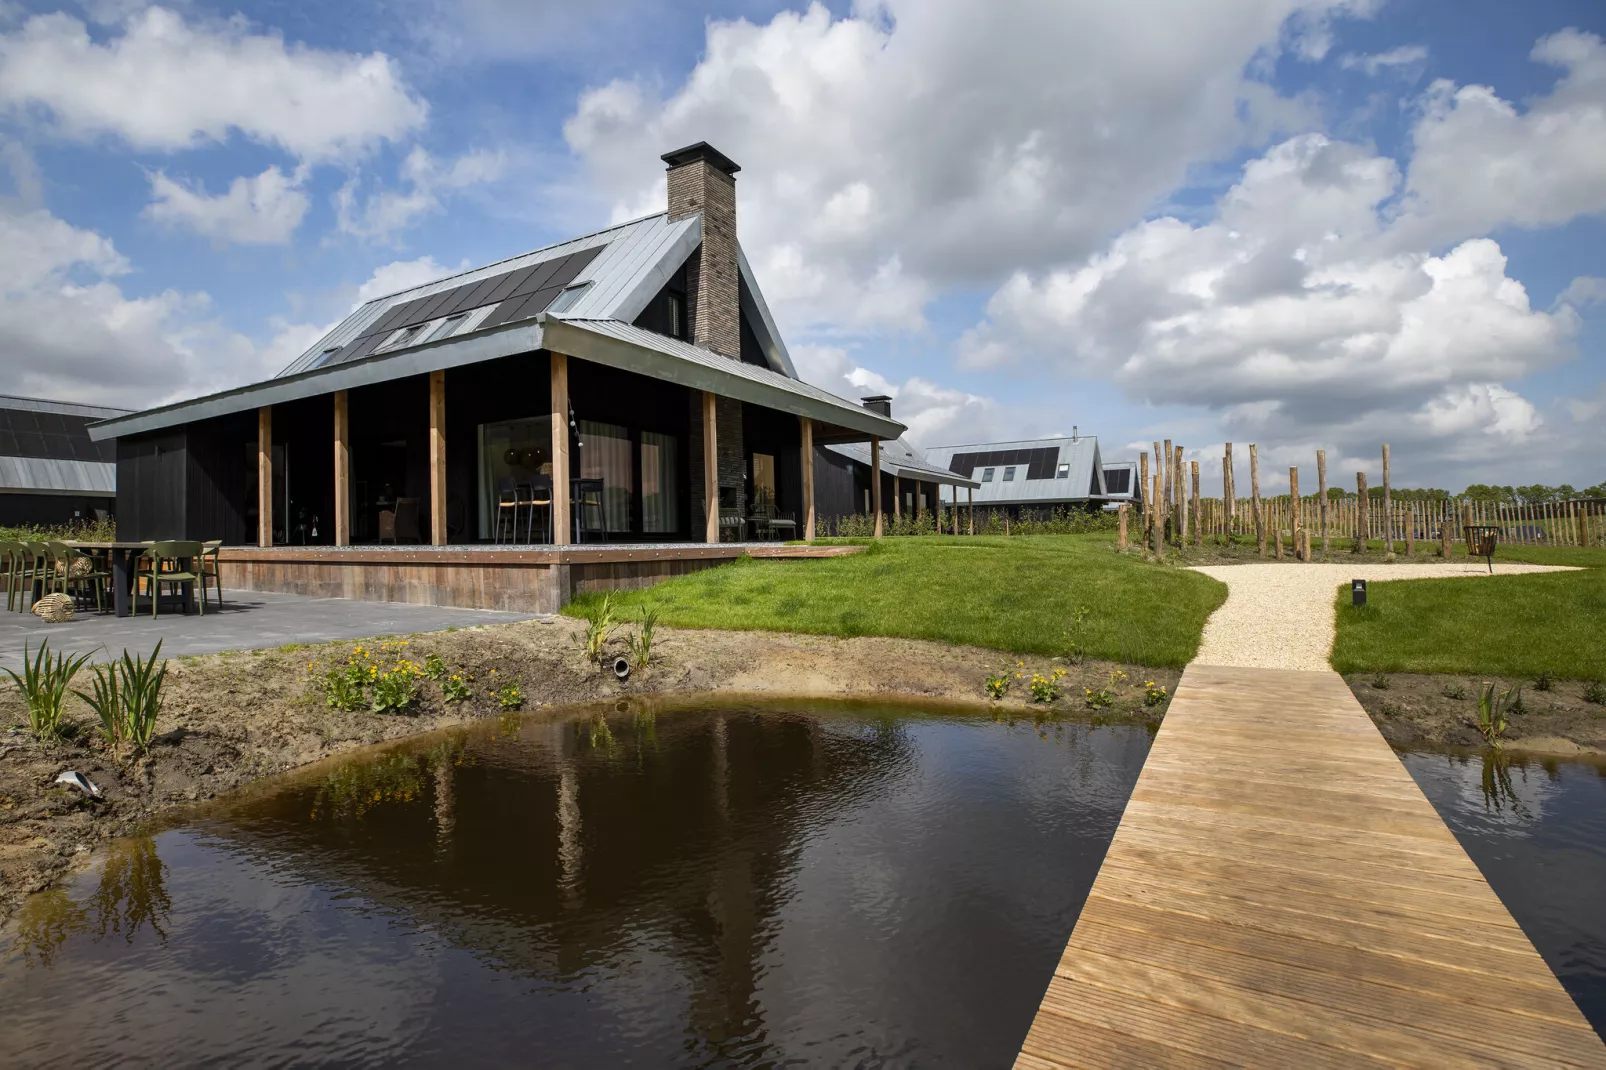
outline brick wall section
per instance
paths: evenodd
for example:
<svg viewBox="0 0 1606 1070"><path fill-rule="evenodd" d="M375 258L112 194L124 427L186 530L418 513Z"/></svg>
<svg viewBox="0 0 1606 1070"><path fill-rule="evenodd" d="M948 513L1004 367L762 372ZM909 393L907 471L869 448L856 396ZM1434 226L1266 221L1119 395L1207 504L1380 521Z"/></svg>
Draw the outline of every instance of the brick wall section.
<svg viewBox="0 0 1606 1070"><path fill-rule="evenodd" d="M670 168L667 174L669 218L671 222L697 212L702 212L702 243L688 265L688 325L693 343L733 359L740 359L739 293L734 178L701 159Z"/></svg>
<svg viewBox="0 0 1606 1070"><path fill-rule="evenodd" d="M716 421L719 486L735 487L738 510L746 516L745 483L746 469L743 451L743 406L737 399L718 397L716 401ZM688 529L692 541L700 541L704 532L704 501L702 394L697 391L689 391L690 419L689 480L691 507Z"/></svg>

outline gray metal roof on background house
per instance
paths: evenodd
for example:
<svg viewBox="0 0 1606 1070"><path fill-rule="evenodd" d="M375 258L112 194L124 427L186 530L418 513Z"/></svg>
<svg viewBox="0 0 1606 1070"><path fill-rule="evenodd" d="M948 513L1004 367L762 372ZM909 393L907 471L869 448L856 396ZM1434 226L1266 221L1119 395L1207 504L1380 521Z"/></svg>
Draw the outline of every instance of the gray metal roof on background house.
<svg viewBox="0 0 1606 1070"><path fill-rule="evenodd" d="M91 422L124 415L130 410L0 394L0 492L109 495L115 493L115 450L112 444L93 442L87 429Z"/></svg>
<svg viewBox="0 0 1606 1070"><path fill-rule="evenodd" d="M1081 502L1105 497L1103 470L1096 435L931 447L926 452L926 460L933 465L976 480L975 504L1051 504L1063 502Z"/></svg>
<svg viewBox="0 0 1606 1070"><path fill-rule="evenodd" d="M880 466L883 473L906 479L953 484L973 488L980 485L971 479L950 470L932 464L902 438L881 443ZM868 468L871 460L871 449L868 443L857 442L831 445L827 448Z"/></svg>

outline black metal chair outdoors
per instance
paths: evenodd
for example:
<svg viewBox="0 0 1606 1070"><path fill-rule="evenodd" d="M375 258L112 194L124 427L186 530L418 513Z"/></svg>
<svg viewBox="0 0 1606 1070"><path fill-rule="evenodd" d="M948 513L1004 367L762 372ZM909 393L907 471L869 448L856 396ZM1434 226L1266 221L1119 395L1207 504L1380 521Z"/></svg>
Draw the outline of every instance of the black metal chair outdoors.
<svg viewBox="0 0 1606 1070"><path fill-rule="evenodd" d="M498 479L497 490L497 514L494 533L494 541L498 543L515 541L519 530L519 515L522 504L517 483L513 476L503 476Z"/></svg>
<svg viewBox="0 0 1606 1070"><path fill-rule="evenodd" d="M586 533L597 534L606 538L606 522L604 501L605 485L602 478L583 477L571 479L571 500L574 504L574 515L573 519L576 542L584 542Z"/></svg>
<svg viewBox="0 0 1606 1070"><path fill-rule="evenodd" d="M537 510L544 510L543 542L552 543L552 486L550 477L539 476L520 486L520 497L527 509L526 518L526 542L533 542L535 517Z"/></svg>
<svg viewBox="0 0 1606 1070"><path fill-rule="evenodd" d="M1482 556L1486 558L1489 571L1492 574L1492 558L1496 548L1500 531L1498 527L1482 525L1465 525L1464 534L1469 556Z"/></svg>

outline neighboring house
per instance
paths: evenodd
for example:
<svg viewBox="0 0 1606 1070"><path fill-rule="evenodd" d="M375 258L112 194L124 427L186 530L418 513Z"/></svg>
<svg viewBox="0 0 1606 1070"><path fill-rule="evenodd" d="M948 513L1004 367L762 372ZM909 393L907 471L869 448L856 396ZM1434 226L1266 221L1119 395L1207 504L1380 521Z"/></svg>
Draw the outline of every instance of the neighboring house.
<svg viewBox="0 0 1606 1070"><path fill-rule="evenodd" d="M100 441L116 440L119 533L129 538L223 539L226 544L375 541L387 523L426 542L472 542L496 539L509 495L552 500L535 524L536 540L570 543L577 533L563 515L572 508L583 520L579 537L627 542L735 538L756 507L794 514L805 531L804 485L820 446L898 438L906 428L889 417L800 381L736 236L735 163L703 142L666 155L668 210L365 303L274 379L109 420L91 432Z"/></svg>
<svg viewBox="0 0 1606 1070"><path fill-rule="evenodd" d="M883 513L893 516L908 514L916 517L944 501L951 501L954 486L973 490L978 483L931 463L904 439L881 442L880 455ZM873 513L870 477L871 451L868 442L826 446L816 458L816 500L822 518ZM891 417L891 397L878 396L861 399L866 407ZM949 487L946 497L939 488Z"/></svg>
<svg viewBox="0 0 1606 1070"><path fill-rule="evenodd" d="M113 512L116 493L116 452L112 442L93 442L86 427L92 422L125 415L128 410L39 399L0 395L0 525L54 525Z"/></svg>
<svg viewBox="0 0 1606 1070"><path fill-rule="evenodd" d="M1057 508L1099 509L1111 496L1105 484L1105 470L1094 435L930 447L925 454L928 464L976 482L974 502L978 509L1003 510L1018 517L1023 510L1042 516Z"/></svg>

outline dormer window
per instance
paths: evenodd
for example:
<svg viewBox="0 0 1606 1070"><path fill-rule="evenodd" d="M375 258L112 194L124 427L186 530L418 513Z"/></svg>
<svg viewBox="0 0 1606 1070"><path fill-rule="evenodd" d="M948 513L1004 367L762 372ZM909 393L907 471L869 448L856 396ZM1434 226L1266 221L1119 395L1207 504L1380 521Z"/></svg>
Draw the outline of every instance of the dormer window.
<svg viewBox="0 0 1606 1070"><path fill-rule="evenodd" d="M984 483L993 481L995 469L990 467L984 469L980 478L980 481Z"/></svg>

